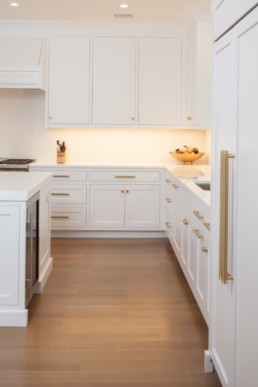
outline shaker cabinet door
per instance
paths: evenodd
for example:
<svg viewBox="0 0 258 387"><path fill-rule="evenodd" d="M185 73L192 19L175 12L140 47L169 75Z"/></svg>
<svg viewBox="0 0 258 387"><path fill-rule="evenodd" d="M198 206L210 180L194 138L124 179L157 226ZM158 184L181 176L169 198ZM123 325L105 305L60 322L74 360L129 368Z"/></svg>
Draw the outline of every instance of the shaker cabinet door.
<svg viewBox="0 0 258 387"><path fill-rule="evenodd" d="M49 58L49 81L47 122L48 126L53 126L62 124L67 125L84 125L89 124L89 101L90 83L89 79L90 73L90 63L89 38L85 37L54 37L50 39Z"/></svg>

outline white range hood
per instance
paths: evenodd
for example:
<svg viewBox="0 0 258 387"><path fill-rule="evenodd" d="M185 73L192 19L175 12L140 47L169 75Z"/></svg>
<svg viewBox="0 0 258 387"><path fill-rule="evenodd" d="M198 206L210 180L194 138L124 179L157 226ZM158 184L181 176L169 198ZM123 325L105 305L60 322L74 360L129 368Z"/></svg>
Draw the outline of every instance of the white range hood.
<svg viewBox="0 0 258 387"><path fill-rule="evenodd" d="M9 37L7 38L0 38L0 88L15 88L38 89L45 89L45 54L44 39L40 37L36 38L29 38L23 37L21 38Z"/></svg>

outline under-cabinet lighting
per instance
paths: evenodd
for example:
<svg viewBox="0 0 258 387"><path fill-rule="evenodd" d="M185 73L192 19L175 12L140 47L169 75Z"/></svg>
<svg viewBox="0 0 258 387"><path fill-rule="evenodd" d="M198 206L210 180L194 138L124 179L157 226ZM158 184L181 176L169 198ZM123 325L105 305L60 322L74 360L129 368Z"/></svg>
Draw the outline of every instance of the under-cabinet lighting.
<svg viewBox="0 0 258 387"><path fill-rule="evenodd" d="M19 6L19 3L13 2L9 4L11 5L9 6L15 7Z"/></svg>
<svg viewBox="0 0 258 387"><path fill-rule="evenodd" d="M128 8L128 5L126 4L122 4L121 3L120 8Z"/></svg>

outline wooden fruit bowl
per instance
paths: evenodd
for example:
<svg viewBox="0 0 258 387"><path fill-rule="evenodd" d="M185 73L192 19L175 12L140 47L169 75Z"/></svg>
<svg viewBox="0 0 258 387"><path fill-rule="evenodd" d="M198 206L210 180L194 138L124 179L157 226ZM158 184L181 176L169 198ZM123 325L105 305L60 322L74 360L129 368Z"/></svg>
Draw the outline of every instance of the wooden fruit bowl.
<svg viewBox="0 0 258 387"><path fill-rule="evenodd" d="M197 153L185 153L169 152L173 157L182 162L185 164L191 164L195 161L202 157L205 153L204 152L200 152L196 154Z"/></svg>

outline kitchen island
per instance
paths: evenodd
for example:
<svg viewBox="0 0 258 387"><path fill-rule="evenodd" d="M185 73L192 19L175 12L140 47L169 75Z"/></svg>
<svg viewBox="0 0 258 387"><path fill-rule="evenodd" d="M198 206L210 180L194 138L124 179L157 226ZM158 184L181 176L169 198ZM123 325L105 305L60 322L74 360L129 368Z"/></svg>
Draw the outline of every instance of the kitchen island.
<svg viewBox="0 0 258 387"><path fill-rule="evenodd" d="M50 203L49 196L50 186L49 179L51 174L47 172L4 172L0 174L0 326L25 326L28 324L27 293L28 259L35 260L35 271L37 276L35 284L35 292L41 293L43 288L52 269L52 259L50 256ZM32 203L36 203L34 214L36 219L31 217L33 213L30 209ZM31 257L29 252L33 252L33 257ZM27 228L30 223L31 229Z"/></svg>

